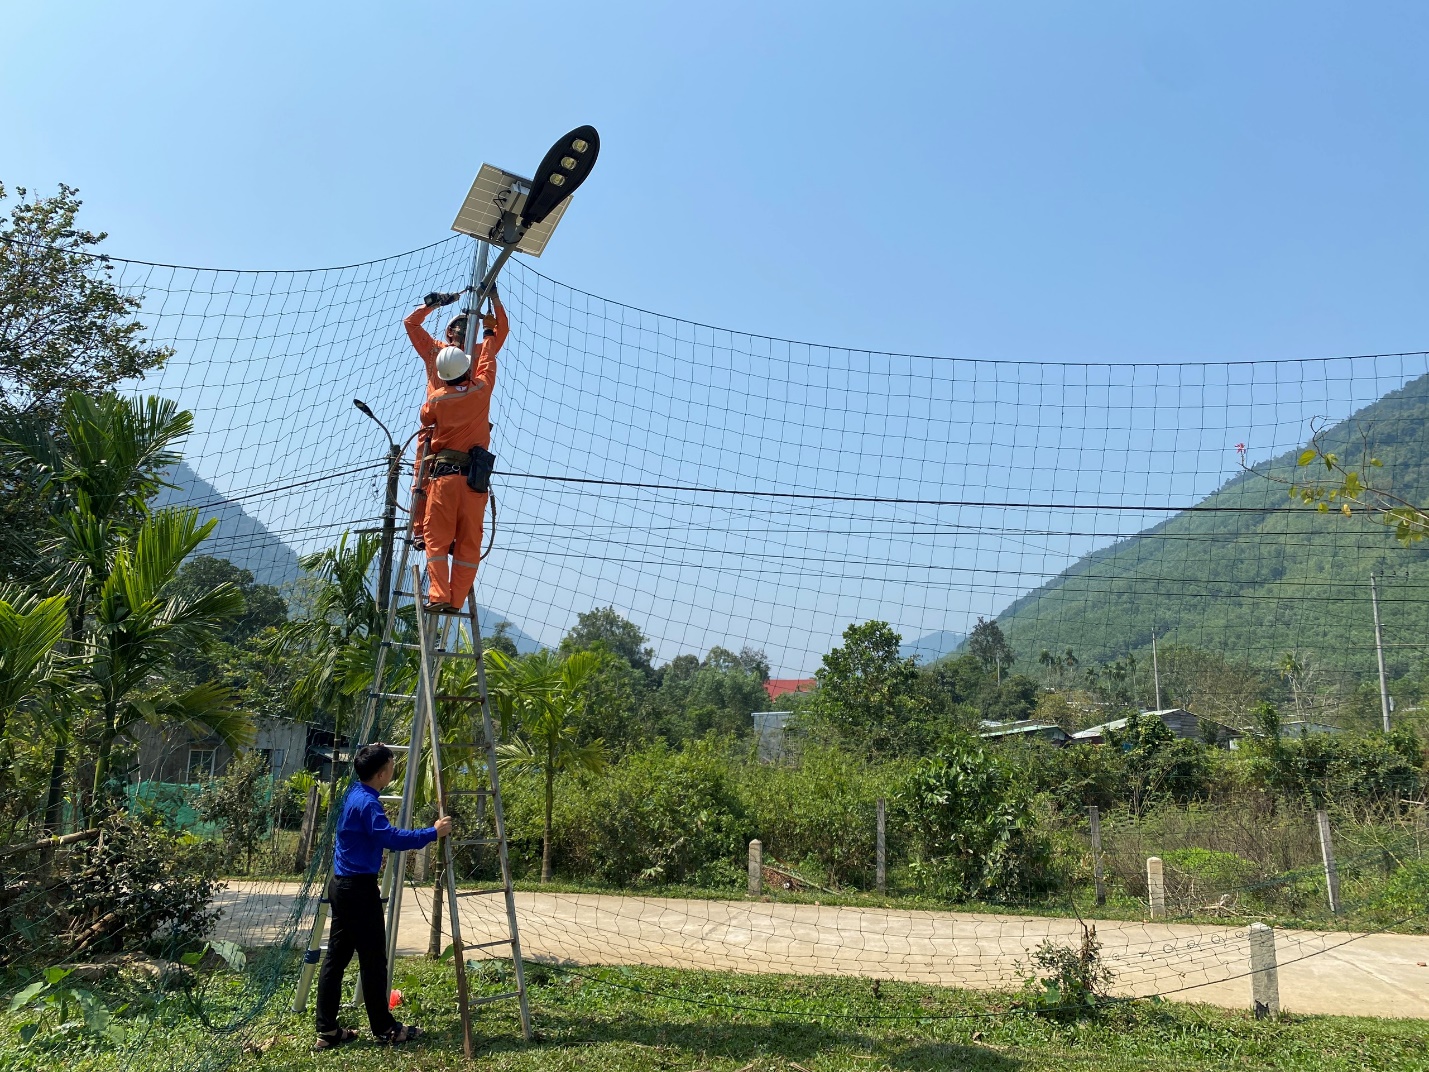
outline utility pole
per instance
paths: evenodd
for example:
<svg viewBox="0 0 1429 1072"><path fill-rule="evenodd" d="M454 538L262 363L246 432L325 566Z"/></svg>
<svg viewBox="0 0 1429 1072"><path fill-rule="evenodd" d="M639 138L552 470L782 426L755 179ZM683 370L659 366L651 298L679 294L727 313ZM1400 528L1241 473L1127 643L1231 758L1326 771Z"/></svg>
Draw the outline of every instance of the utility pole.
<svg viewBox="0 0 1429 1072"><path fill-rule="evenodd" d="M1377 590L1374 574L1370 573L1370 579L1375 637L1382 715L1382 728L1387 735L1390 731L1390 705L1386 675L1380 619L1378 607Z"/></svg>
<svg viewBox="0 0 1429 1072"><path fill-rule="evenodd" d="M387 479L383 518L382 541L379 562L379 585L377 595L377 608L380 615L385 616L390 606L394 549L396 530L396 521L398 486L403 453L401 447L394 442L389 445Z"/></svg>
<svg viewBox="0 0 1429 1072"><path fill-rule="evenodd" d="M390 605L392 585L392 572L396 527L397 496L403 449L395 440L386 426L361 399L353 399L354 406L379 427L389 440L387 479L383 518L382 539L379 557L379 574L376 601L378 612L385 616Z"/></svg>
<svg viewBox="0 0 1429 1072"><path fill-rule="evenodd" d="M1155 710L1162 710L1161 690L1159 676L1159 666L1156 641L1156 636L1153 630L1151 637L1151 641L1153 660L1153 668L1155 699Z"/></svg>

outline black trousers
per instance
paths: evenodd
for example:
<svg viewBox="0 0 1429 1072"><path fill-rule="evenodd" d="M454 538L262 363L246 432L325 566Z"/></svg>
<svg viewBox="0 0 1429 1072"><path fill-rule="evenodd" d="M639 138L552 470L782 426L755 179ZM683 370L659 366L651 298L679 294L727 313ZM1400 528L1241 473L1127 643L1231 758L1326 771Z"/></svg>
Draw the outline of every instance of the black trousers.
<svg viewBox="0 0 1429 1072"><path fill-rule="evenodd" d="M398 1026L389 1009L384 919L377 875L335 876L329 883L330 925L328 946L320 969L316 1003L316 1028L319 1035L337 1032L344 973L355 952L358 958L363 997L370 1028L374 1036L379 1036Z"/></svg>

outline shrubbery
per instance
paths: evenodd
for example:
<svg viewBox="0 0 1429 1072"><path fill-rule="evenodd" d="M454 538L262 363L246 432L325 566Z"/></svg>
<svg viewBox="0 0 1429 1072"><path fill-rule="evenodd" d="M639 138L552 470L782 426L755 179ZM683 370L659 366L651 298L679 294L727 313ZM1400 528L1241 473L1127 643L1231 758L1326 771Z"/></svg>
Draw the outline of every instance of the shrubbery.
<svg viewBox="0 0 1429 1072"><path fill-rule="evenodd" d="M166 955L196 944L214 924L219 912L208 904L217 887L217 846L212 842L169 832L160 821L117 815L103 821L100 836L57 857L47 876L38 872L26 888L5 903L2 917L7 930L19 935L21 942L0 943L0 966L24 958L45 961L142 948Z"/></svg>
<svg viewBox="0 0 1429 1072"><path fill-rule="evenodd" d="M805 749L797 766L756 765L742 770L741 790L767 858L814 868L832 885L850 884L871 887L874 867L877 799L888 796L905 763L871 766L835 747L812 745ZM889 835L898 833L890 823Z"/></svg>
<svg viewBox="0 0 1429 1072"><path fill-rule="evenodd" d="M913 856L911 870L924 888L954 899L980 897L1007 899L1042 893L1057 885L1050 842L1037 827L1026 787L1019 783L1005 763L974 741L949 742L934 756L919 762L899 788L898 805L909 831Z"/></svg>

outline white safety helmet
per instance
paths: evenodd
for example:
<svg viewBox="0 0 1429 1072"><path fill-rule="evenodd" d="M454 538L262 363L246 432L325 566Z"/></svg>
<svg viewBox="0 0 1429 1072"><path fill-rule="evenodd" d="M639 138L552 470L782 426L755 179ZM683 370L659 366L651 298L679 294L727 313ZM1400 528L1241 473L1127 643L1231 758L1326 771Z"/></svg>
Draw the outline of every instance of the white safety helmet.
<svg viewBox="0 0 1429 1072"><path fill-rule="evenodd" d="M442 348L439 352L436 359L436 369L438 377L444 381L450 382L459 378L469 370L472 364L470 356L461 348L449 345Z"/></svg>

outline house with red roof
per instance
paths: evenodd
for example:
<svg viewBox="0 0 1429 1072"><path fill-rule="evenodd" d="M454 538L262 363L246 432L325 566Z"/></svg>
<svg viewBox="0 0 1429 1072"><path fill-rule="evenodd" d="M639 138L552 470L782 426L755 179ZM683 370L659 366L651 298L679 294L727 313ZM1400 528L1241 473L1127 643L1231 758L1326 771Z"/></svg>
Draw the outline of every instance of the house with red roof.
<svg viewBox="0 0 1429 1072"><path fill-rule="evenodd" d="M787 693L799 693L811 691L816 686L817 682L815 678L805 679L769 679L764 684L765 690L771 702Z"/></svg>

